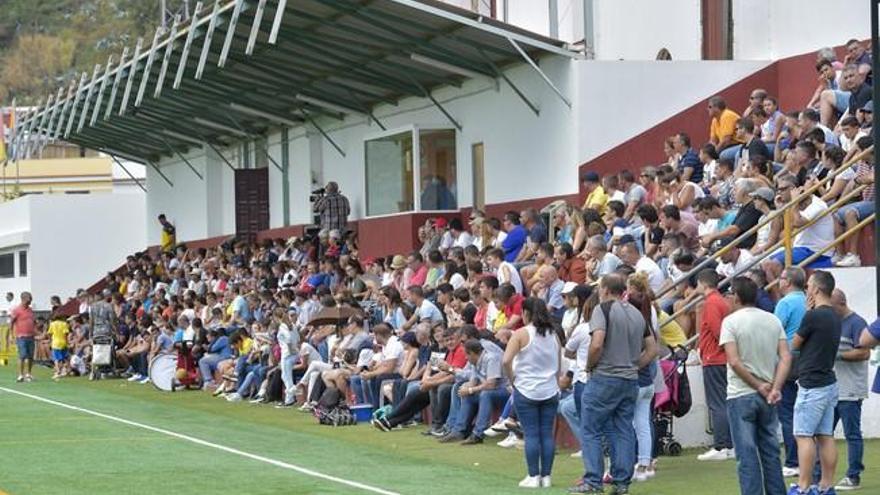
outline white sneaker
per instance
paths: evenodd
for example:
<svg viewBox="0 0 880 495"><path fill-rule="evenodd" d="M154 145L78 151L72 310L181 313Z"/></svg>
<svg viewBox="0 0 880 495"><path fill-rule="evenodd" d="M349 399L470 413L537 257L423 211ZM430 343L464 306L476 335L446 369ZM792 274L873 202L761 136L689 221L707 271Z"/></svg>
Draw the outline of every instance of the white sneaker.
<svg viewBox="0 0 880 495"><path fill-rule="evenodd" d="M729 459L727 449L723 449L719 450L713 448L697 457L697 460L702 461L723 461Z"/></svg>
<svg viewBox="0 0 880 495"><path fill-rule="evenodd" d="M142 379L138 381L138 383L144 385L150 383L150 381L149 377L143 377Z"/></svg>
<svg viewBox="0 0 880 495"><path fill-rule="evenodd" d="M33 378L31 374L26 374L24 378L25 382L27 382L29 383L33 381Z"/></svg>
<svg viewBox="0 0 880 495"><path fill-rule="evenodd" d="M494 436L500 433L507 432L509 429L505 422L506 420L505 418L501 418L494 424L488 429L484 432L485 435L490 436ZM490 435L489 433L490 431L495 434Z"/></svg>
<svg viewBox="0 0 880 495"><path fill-rule="evenodd" d="M498 446L505 448L510 448L515 447L517 438L514 433L509 433L507 437L503 440L497 443Z"/></svg>
<svg viewBox="0 0 880 495"><path fill-rule="evenodd" d="M582 451L580 450L576 452L571 454L570 457L575 458L582 458Z"/></svg>
<svg viewBox="0 0 880 495"><path fill-rule="evenodd" d="M633 474L632 479L637 482L643 482L647 481L649 477L648 478L647 472L644 466L640 466L641 469L636 469Z"/></svg>
<svg viewBox="0 0 880 495"><path fill-rule="evenodd" d="M789 477L797 477L801 474L798 467L783 467L782 469L782 473L784 477L788 478Z"/></svg>
<svg viewBox="0 0 880 495"><path fill-rule="evenodd" d="M856 267L861 266L861 261L860 257L856 254L852 253L848 253L848 254L838 261L836 265L840 267Z"/></svg>
<svg viewBox="0 0 880 495"><path fill-rule="evenodd" d="M541 488L541 477L537 476L527 476L517 485L521 488Z"/></svg>
<svg viewBox="0 0 880 495"><path fill-rule="evenodd" d="M240 394L236 393L231 393L226 396L226 400L230 402L238 402L242 400L242 396Z"/></svg>
<svg viewBox="0 0 880 495"><path fill-rule="evenodd" d="M503 434L505 432L501 431L498 431L490 427L483 432L483 436L486 437L496 437Z"/></svg>
<svg viewBox="0 0 880 495"><path fill-rule="evenodd" d="M551 488L552 486L551 476L547 475L549 476L544 476L540 478L540 484L541 488Z"/></svg>
<svg viewBox="0 0 880 495"><path fill-rule="evenodd" d="M135 374L133 375L127 379L127 381L132 382L139 381L143 379L144 378L142 375L138 374Z"/></svg>
<svg viewBox="0 0 880 495"><path fill-rule="evenodd" d="M24 376L22 375L20 375L16 378L16 382L20 382L19 383L24 381Z"/></svg>

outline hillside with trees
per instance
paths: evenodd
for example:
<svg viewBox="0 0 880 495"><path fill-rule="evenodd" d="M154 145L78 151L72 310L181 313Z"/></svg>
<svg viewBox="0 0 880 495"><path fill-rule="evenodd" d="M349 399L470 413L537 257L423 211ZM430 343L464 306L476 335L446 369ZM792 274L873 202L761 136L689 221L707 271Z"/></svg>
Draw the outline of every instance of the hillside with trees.
<svg viewBox="0 0 880 495"><path fill-rule="evenodd" d="M14 97L19 105L36 105L59 87L78 79L82 72L91 72L96 64L104 65L112 53L117 62L124 46L133 47L138 37L150 38L161 19L159 0L0 0L0 106L10 104ZM169 9L178 8L186 0L165 0Z"/></svg>

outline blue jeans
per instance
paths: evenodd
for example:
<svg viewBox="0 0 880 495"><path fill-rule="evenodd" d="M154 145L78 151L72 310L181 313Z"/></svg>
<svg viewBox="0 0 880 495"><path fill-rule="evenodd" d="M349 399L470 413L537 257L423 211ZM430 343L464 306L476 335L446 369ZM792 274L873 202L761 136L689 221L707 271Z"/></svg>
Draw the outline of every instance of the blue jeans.
<svg viewBox="0 0 880 495"><path fill-rule="evenodd" d="M449 431L454 431L458 422L461 406L461 399L458 393L459 389L463 382L456 382L449 391L450 395L450 401L449 410L445 424L445 428Z"/></svg>
<svg viewBox="0 0 880 495"><path fill-rule="evenodd" d="M358 404L366 404L370 402L367 397L364 387L364 382L360 375L351 375L349 381L351 388L352 393L354 394Z"/></svg>
<svg viewBox="0 0 880 495"><path fill-rule="evenodd" d="M521 394L518 390L514 392L517 415L523 430L526 462L529 476L547 476L551 474L555 452L554 426L559 400L557 396L541 401L534 401Z"/></svg>
<svg viewBox="0 0 880 495"><path fill-rule="evenodd" d="M796 400L798 388L797 384L795 380L790 380L785 382L782 392L782 397L778 407L778 416L782 431L783 441L785 449L785 456L784 467L795 468L799 465L797 453L797 446L793 431L794 404Z"/></svg>
<svg viewBox="0 0 880 495"><path fill-rule="evenodd" d="M213 374L216 369L219 362L224 361L220 354L213 353L207 353L199 361L198 366L204 383L213 383L214 379Z"/></svg>
<svg viewBox="0 0 880 495"><path fill-rule="evenodd" d="M578 412L579 407L576 407L576 403L580 401L573 392L559 401L558 410L559 414L565 419L574 437L579 446L581 442L580 427L581 422L579 413Z"/></svg>
<svg viewBox="0 0 880 495"><path fill-rule="evenodd" d="M573 391L575 406L578 418L582 417L581 416L582 400L583 392L585 387L585 383L575 381ZM576 430L573 430L573 434L580 429ZM580 441L580 438L577 439Z"/></svg>
<svg viewBox="0 0 880 495"><path fill-rule="evenodd" d="M638 465L646 467L650 465L652 457L653 445L651 404L654 394L654 384L639 388L638 397L636 402L633 423L637 439L638 451Z"/></svg>
<svg viewBox="0 0 880 495"><path fill-rule="evenodd" d="M855 401L839 401L835 411L835 428L838 422L842 422L847 445L847 455L848 467L846 472L846 476L854 480L860 480L861 473L865 469L862 462L863 458L864 448L861 427L862 401L858 400Z"/></svg>
<svg viewBox="0 0 880 495"><path fill-rule="evenodd" d="M729 422L737 459L737 471L741 493L745 495L761 494L772 495L785 495L786 491L779 454L777 434L778 423L776 408L772 406L758 393L727 400Z"/></svg>
<svg viewBox="0 0 880 495"><path fill-rule="evenodd" d="M584 388L582 399L581 426L583 432L582 447L582 456L585 468L584 483L590 488L603 489L604 457L602 443L603 435L607 435L611 456L611 475L615 486L628 486L632 478L635 460L635 436L632 424L639 386L637 380L599 375L593 375Z"/></svg>
<svg viewBox="0 0 880 495"><path fill-rule="evenodd" d="M258 389L263 380L264 368L261 364L255 364L247 367L244 379L239 382L239 386L236 392L243 397L252 396L250 395L257 395L250 392L255 387Z"/></svg>
<svg viewBox="0 0 880 495"><path fill-rule="evenodd" d="M460 409L454 432L464 435L468 428L470 419L476 410L476 416L472 433L475 437L482 438L484 431L488 428L492 412L495 407L501 407L508 400L509 394L506 389L499 387L499 388L487 390L461 398L460 403Z"/></svg>
<svg viewBox="0 0 880 495"><path fill-rule="evenodd" d="M389 373L387 374L383 374L366 380L366 390L369 394L369 399L371 402L374 411L380 407L381 399L381 385L386 380L393 380L402 378L399 373Z"/></svg>
<svg viewBox="0 0 880 495"><path fill-rule="evenodd" d="M736 161L737 156L742 148L742 145L733 145L719 151L719 159L728 159Z"/></svg>

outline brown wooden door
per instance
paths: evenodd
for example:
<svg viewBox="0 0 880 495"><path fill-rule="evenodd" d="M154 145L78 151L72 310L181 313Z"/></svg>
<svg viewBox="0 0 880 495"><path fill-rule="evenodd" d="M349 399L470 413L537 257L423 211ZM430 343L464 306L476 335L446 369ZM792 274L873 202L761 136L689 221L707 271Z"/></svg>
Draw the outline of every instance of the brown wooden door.
<svg viewBox="0 0 880 495"><path fill-rule="evenodd" d="M268 168L259 168L255 169L239 169L235 171L235 207L236 231L237 235L255 236L257 232L268 229L269 225L269 185Z"/></svg>

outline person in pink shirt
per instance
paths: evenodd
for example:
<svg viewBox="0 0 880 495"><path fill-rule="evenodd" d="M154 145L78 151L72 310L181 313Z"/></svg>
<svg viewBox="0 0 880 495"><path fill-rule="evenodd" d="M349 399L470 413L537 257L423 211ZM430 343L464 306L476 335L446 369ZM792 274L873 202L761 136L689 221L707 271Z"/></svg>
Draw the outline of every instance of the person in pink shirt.
<svg viewBox="0 0 880 495"><path fill-rule="evenodd" d="M35 322L33 310L30 306L33 298L29 292L22 292L21 297L21 304L10 311L11 323L11 328L14 335L15 335L19 359L19 374L17 378L17 382L32 382L32 377L31 373L35 348Z"/></svg>
<svg viewBox="0 0 880 495"><path fill-rule="evenodd" d="M428 273L428 267L424 262L423 257L419 251L413 251L408 258L407 263L411 274L409 278L409 286L424 286L426 282Z"/></svg>

